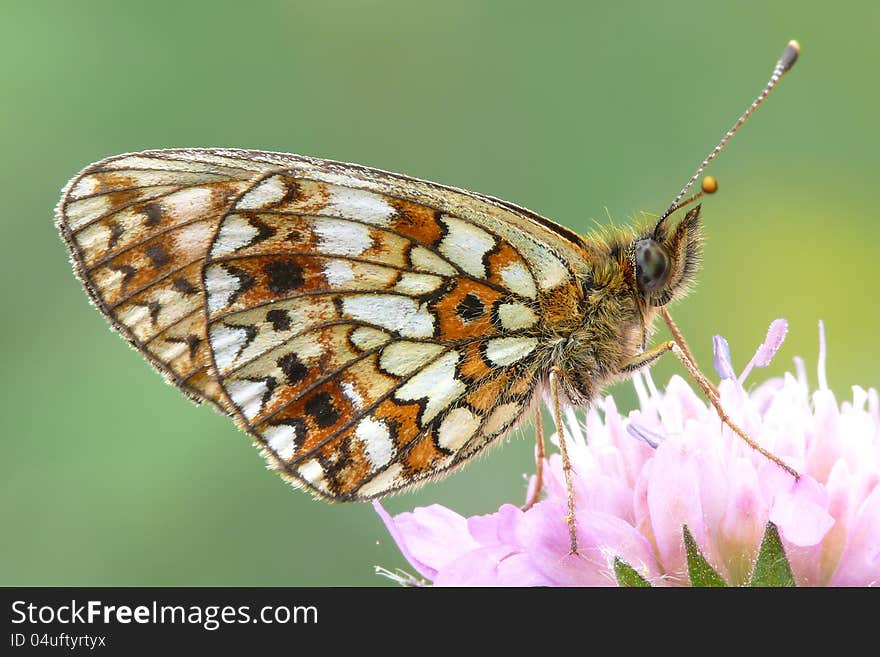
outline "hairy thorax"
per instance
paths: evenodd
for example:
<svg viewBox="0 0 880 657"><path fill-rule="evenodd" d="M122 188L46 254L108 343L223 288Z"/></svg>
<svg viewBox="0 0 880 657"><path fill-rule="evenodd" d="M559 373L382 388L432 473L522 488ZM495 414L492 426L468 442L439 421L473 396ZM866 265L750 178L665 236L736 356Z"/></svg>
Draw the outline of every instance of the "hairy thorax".
<svg viewBox="0 0 880 657"><path fill-rule="evenodd" d="M555 348L547 368L556 366L565 371L561 388L572 404L586 405L596 397L604 387L626 376L623 369L634 357L641 353L655 315L654 308L639 309L635 297L627 291L623 285L609 285L598 287L582 287L577 296L577 313L568 313L569 321L557 323L553 328Z"/></svg>

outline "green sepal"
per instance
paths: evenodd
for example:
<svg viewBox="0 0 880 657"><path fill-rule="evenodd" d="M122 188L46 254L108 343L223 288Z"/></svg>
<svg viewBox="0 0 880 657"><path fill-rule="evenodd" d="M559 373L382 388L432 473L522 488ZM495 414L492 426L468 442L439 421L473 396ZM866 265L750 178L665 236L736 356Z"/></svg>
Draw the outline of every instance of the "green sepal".
<svg viewBox="0 0 880 657"><path fill-rule="evenodd" d="M749 586L756 587L795 587L796 584L776 526L773 522L768 522L764 534Z"/></svg>
<svg viewBox="0 0 880 657"><path fill-rule="evenodd" d="M683 525L683 534L688 566L688 571L692 586L699 587L724 587L728 585L714 569L701 553L698 545L686 525Z"/></svg>
<svg viewBox="0 0 880 657"><path fill-rule="evenodd" d="M614 564L614 570L619 587L651 587L650 583L645 579L630 565L618 557L615 557Z"/></svg>

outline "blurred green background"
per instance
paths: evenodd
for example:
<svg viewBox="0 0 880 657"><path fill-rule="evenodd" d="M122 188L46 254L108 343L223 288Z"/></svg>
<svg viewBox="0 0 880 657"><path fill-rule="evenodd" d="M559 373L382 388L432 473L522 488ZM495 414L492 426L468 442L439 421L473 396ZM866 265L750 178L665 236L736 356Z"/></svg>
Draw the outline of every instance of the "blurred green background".
<svg viewBox="0 0 880 657"><path fill-rule="evenodd" d="M798 38L804 47L800 64L712 168L722 190L703 205L709 240L699 288L674 312L701 363L711 365L711 335L724 333L740 368L750 357L773 318L788 317L790 336L770 371L752 374L752 383L790 368L793 355L805 356L814 382L818 319L825 319L829 338L829 380L842 399L852 384L878 385L876 278L879 235L877 195L880 8L873 2L613 3L552 2L272 1L35 2L6 0L0 4L0 175L4 202L0 283L5 303L0 323L3 357L0 475L0 585L383 585L372 566L402 567L405 563L369 505L332 506L293 491L268 471L247 438L211 409L192 405L148 367L87 303L52 223L52 208L65 181L90 161L121 152L160 147L227 146L289 151L377 166L510 199L583 232L610 216L620 223L639 210L661 212L699 162L762 86L787 39ZM505 446L444 481L386 502L394 513L437 501L468 514L490 512L503 502L523 499L523 473L532 471L531 431L520 431ZM635 398L628 383L613 391L627 410ZM659 382L679 369L667 361L654 369Z"/></svg>

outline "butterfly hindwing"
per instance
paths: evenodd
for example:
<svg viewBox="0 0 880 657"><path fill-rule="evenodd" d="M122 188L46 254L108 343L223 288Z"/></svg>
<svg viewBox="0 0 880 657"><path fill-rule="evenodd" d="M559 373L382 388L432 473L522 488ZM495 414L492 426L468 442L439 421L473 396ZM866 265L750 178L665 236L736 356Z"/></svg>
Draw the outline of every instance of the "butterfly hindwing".
<svg viewBox="0 0 880 657"><path fill-rule="evenodd" d="M532 397L537 381L540 341L538 288L533 265L507 240L473 221L406 198L369 190L357 179L344 180L293 168L266 175L242 195L220 224L204 270L208 315L208 333L218 376L244 427L262 441L268 456L284 474L321 495L337 499L360 499L380 495L437 474L461 461L515 423Z"/></svg>

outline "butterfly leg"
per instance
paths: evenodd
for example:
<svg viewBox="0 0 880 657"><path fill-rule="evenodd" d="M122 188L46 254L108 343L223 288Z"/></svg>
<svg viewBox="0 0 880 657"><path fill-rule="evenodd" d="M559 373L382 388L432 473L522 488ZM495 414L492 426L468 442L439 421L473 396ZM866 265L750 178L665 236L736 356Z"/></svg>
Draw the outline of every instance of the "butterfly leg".
<svg viewBox="0 0 880 657"><path fill-rule="evenodd" d="M536 481L534 489L531 495L525 505L521 507L522 511L528 511L537 501L543 488L543 467L545 456L545 449L544 432L540 405L536 405L535 414L536 446Z"/></svg>
<svg viewBox="0 0 880 657"><path fill-rule="evenodd" d="M660 312L672 335L674 340L694 366L699 369L698 365L683 336L679 328L672 318L668 310L665 306L660 306ZM717 397L718 391L712 382L706 379L708 384L714 392Z"/></svg>
<svg viewBox="0 0 880 657"><path fill-rule="evenodd" d="M549 386L554 422L556 427L559 445L563 466L563 472L568 498L568 511L565 520L569 527L570 546L571 554L578 554L574 502L574 492L571 473L572 467L568 452L562 416L561 402L559 388L559 378L568 379L567 374L560 368L555 366L550 369L549 376Z"/></svg>
<svg viewBox="0 0 880 657"><path fill-rule="evenodd" d="M776 464L797 479L800 477L799 473L779 458L756 443L737 425L728 416L721 405L720 398L717 390L699 369L693 361L679 345L676 341L669 340L641 354L625 365L622 370L626 372L633 372L652 363L666 353L671 352L677 357L714 407L722 422L729 427L745 442L752 448Z"/></svg>

